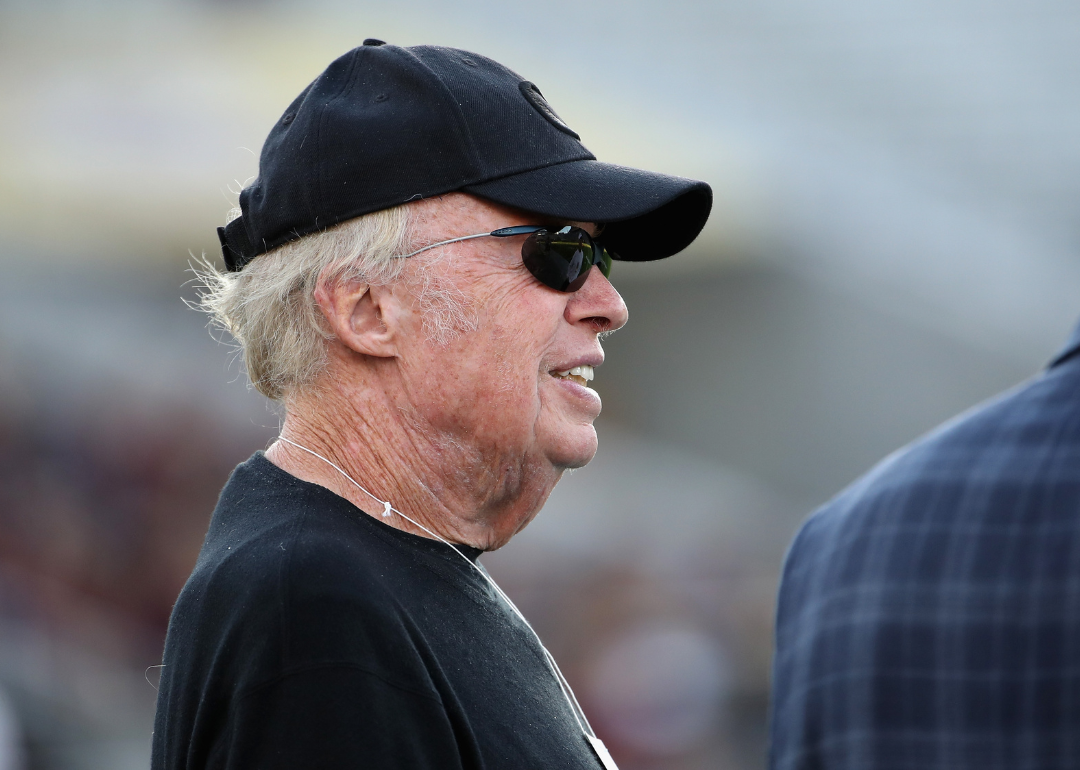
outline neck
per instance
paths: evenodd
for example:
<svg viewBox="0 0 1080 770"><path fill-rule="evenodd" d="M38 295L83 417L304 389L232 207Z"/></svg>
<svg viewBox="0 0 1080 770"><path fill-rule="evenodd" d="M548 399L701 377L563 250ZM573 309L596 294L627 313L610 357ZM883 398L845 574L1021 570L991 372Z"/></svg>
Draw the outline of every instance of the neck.
<svg viewBox="0 0 1080 770"><path fill-rule="evenodd" d="M336 385L289 399L281 436L321 456L324 460L282 440L274 443L266 453L269 460L292 475L327 488L387 524L411 533L486 550L496 550L527 524L543 504L559 476L521 458L515 463L468 445L453 436L442 435L417 421L413 413L388 399L382 391L368 388L345 389ZM430 532L398 515L383 517L385 501Z"/></svg>

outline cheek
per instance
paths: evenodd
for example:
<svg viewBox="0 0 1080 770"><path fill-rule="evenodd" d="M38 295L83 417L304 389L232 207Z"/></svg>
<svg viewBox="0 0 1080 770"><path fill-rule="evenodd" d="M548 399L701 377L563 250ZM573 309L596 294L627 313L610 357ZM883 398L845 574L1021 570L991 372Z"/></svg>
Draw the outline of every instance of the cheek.
<svg viewBox="0 0 1080 770"><path fill-rule="evenodd" d="M493 374L492 383L495 392L504 393L513 393L523 397L534 396L545 353L551 342L533 328L531 335L526 329L501 327L493 330L489 338L491 344L488 350L488 361Z"/></svg>
<svg viewBox="0 0 1080 770"><path fill-rule="evenodd" d="M480 379L471 407L474 411L476 428L487 435L501 437L498 441L514 445L532 435L543 411L540 379L547 375L543 370L544 355L550 345L546 335L536 334L538 330L504 326L489 331L490 346L486 348L484 377Z"/></svg>
<svg viewBox="0 0 1080 770"><path fill-rule="evenodd" d="M428 363L423 372L413 371L423 378L422 388L413 390L413 404L423 412L431 423L456 433L500 436L505 440L535 424L541 413L540 393L550 351L555 344L562 319L562 310L552 298L536 290L535 280L530 276L514 282L501 273L491 293L472 292L471 310L479 322L476 328L461 333L445 346L426 345L422 356Z"/></svg>
<svg viewBox="0 0 1080 770"><path fill-rule="evenodd" d="M461 336L433 357L432 365L424 370L422 390L415 402L434 425L457 432L491 434L508 432L535 421L540 411L538 392L544 354L549 344L544 336L518 326L502 325L487 325Z"/></svg>

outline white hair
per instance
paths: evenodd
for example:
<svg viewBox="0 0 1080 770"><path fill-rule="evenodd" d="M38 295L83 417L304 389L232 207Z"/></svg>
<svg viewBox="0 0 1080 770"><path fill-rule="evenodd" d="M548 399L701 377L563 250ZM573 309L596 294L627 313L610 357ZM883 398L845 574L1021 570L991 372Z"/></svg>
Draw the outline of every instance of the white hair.
<svg viewBox="0 0 1080 770"><path fill-rule="evenodd" d="M318 284L354 279L377 287L400 280L406 260L394 258L411 250L410 206L402 205L358 217L283 245L254 259L239 272L223 272L204 258L194 270L202 285L196 307L210 314L211 322L229 332L239 344L250 382L269 399L278 400L312 383L325 368L328 341L334 338L313 296ZM437 271L429 268L435 259L427 259L415 276L417 298L427 336L441 345L472 324L464 308L464 294L446 286ZM239 215L239 209L232 210L229 221Z"/></svg>

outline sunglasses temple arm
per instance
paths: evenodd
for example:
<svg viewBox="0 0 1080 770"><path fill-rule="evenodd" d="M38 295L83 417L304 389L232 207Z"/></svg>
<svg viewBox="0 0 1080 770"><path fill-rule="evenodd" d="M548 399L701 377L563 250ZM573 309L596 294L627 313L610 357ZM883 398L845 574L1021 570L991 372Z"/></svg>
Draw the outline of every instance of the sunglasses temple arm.
<svg viewBox="0 0 1080 770"><path fill-rule="evenodd" d="M398 255L394 258L402 259L411 257L428 250L441 246L473 239L492 236L497 237L507 237L517 235L530 234L546 230L546 228L541 226L514 226L498 229L488 233L483 233L451 239L431 244L408 254Z"/></svg>
<svg viewBox="0 0 1080 770"><path fill-rule="evenodd" d="M479 234L461 237L443 241L429 245L408 254L394 256L393 258L402 259L411 257L428 250L441 246L458 242L484 237L488 237L492 233L483 233Z"/></svg>
<svg viewBox="0 0 1080 770"><path fill-rule="evenodd" d="M528 225L523 225L519 226L513 226L497 229L487 235L495 237L508 237L518 235L526 235L544 231L548 229L542 226Z"/></svg>

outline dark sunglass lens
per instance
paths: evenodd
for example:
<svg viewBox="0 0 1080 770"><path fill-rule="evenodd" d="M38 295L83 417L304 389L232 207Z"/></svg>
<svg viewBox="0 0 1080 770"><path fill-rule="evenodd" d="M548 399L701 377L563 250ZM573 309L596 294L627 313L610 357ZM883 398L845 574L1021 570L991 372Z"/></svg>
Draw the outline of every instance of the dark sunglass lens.
<svg viewBox="0 0 1080 770"><path fill-rule="evenodd" d="M522 255L523 263L533 276L546 286L561 291L566 291L566 286L569 282L567 275L567 263L563 260L550 249L551 233L541 232L528 236L522 245Z"/></svg>
<svg viewBox="0 0 1080 770"><path fill-rule="evenodd" d="M589 272L587 270L577 276L574 280L570 281L565 290L567 292L575 292L581 288L585 283L587 281Z"/></svg>
<svg viewBox="0 0 1080 770"><path fill-rule="evenodd" d="M574 228L567 233L559 233L542 232L529 236L523 245L522 252L524 264L536 278L549 287L566 292L573 292L584 283L584 277L594 261L592 243L584 231Z"/></svg>
<svg viewBox="0 0 1080 770"><path fill-rule="evenodd" d="M600 259L595 263L605 277L610 277L614 255L607 249L598 245L598 250L600 253Z"/></svg>
<svg viewBox="0 0 1080 770"><path fill-rule="evenodd" d="M573 292L581 288L587 279L589 269L595 264L606 278L610 275L613 255L593 240L586 231L579 228L568 228L566 232L551 233L544 231L529 236L523 244L522 255L524 264L536 278L549 287L565 292Z"/></svg>

